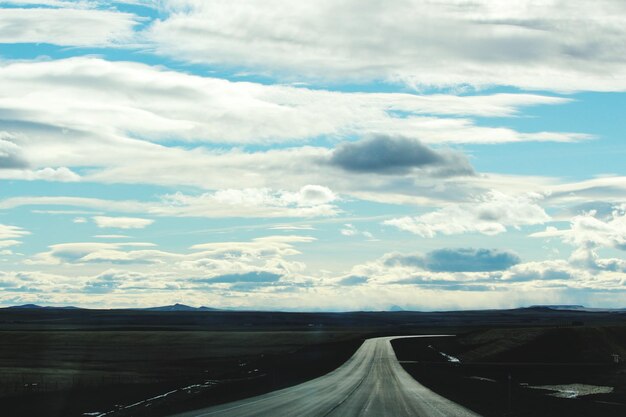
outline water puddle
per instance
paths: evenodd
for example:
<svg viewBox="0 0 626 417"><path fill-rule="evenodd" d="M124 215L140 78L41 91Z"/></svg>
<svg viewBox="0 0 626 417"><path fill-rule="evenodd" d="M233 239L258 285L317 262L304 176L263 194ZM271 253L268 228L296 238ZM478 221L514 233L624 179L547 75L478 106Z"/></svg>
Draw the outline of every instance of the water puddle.
<svg viewBox="0 0 626 417"><path fill-rule="evenodd" d="M555 397L571 399L583 396L597 394L608 394L613 392L614 388L606 386L599 386L584 384L566 384L562 385L539 385L535 386L531 385L525 385L526 388L551 391L548 395Z"/></svg>
<svg viewBox="0 0 626 417"><path fill-rule="evenodd" d="M469 379L472 379L487 382L495 383L498 382L494 379L478 376L470 376Z"/></svg>
<svg viewBox="0 0 626 417"><path fill-rule="evenodd" d="M434 346L430 345L428 347L435 351L442 356L449 362L456 363L460 363L461 361L457 358L453 356L447 354L443 352L437 350Z"/></svg>

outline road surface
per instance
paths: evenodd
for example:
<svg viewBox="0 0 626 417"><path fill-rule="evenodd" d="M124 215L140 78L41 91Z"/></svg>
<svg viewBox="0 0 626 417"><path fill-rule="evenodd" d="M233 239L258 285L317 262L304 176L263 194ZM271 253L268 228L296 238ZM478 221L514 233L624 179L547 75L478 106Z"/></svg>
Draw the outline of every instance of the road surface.
<svg viewBox="0 0 626 417"><path fill-rule="evenodd" d="M390 342L394 337L368 338L349 360L337 369L321 377L298 385L250 398L177 415L173 417L247 417L320 416L339 417L362 416L391 417L396 416L439 417L479 417L475 413L433 392L416 381L402 368L397 359ZM433 337L431 336L412 336L416 337Z"/></svg>

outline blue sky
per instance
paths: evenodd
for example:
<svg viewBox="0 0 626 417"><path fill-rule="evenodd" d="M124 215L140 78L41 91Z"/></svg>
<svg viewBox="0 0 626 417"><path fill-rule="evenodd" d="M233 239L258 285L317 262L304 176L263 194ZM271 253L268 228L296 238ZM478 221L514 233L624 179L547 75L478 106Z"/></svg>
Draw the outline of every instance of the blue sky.
<svg viewBox="0 0 626 417"><path fill-rule="evenodd" d="M421 310L513 307L537 304L583 304L595 307L623 307L626 300L626 173L624 168L626 119L626 8L620 0L520 2L513 5L495 1L322 1L307 3L276 0L235 2L180 0L109 2L104 1L0 0L0 305L27 303L97 307L153 306L178 302L217 307L301 310L386 309L393 305Z"/></svg>

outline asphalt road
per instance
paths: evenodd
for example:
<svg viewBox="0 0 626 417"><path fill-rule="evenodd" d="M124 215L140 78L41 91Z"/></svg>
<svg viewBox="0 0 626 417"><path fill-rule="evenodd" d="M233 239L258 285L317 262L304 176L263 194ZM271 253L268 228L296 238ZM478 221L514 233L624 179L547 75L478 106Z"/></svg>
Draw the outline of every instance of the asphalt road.
<svg viewBox="0 0 626 417"><path fill-rule="evenodd" d="M176 415L175 417L199 417L210 416L214 417L255 416L271 417L288 416L339 416L343 417L362 416L390 417L395 416L440 417L478 417L475 413L433 392L416 381L401 367L390 343L393 337L367 339L350 359L340 367L326 375L298 385L247 399Z"/></svg>

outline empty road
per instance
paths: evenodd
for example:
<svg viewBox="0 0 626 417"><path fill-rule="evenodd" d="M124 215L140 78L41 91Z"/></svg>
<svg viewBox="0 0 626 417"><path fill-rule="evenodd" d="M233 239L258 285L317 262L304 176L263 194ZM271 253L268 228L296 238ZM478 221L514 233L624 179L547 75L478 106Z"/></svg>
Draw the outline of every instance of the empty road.
<svg viewBox="0 0 626 417"><path fill-rule="evenodd" d="M395 337L383 337L366 340L353 356L339 368L323 376L301 384L255 397L191 412L180 414L174 417L220 417L251 416L268 417L291 416L335 416L339 417L362 416L390 417L395 416L440 417L477 417L478 415L459 405L436 394L413 379L398 362L390 342ZM412 336L416 337L433 337L431 336Z"/></svg>

